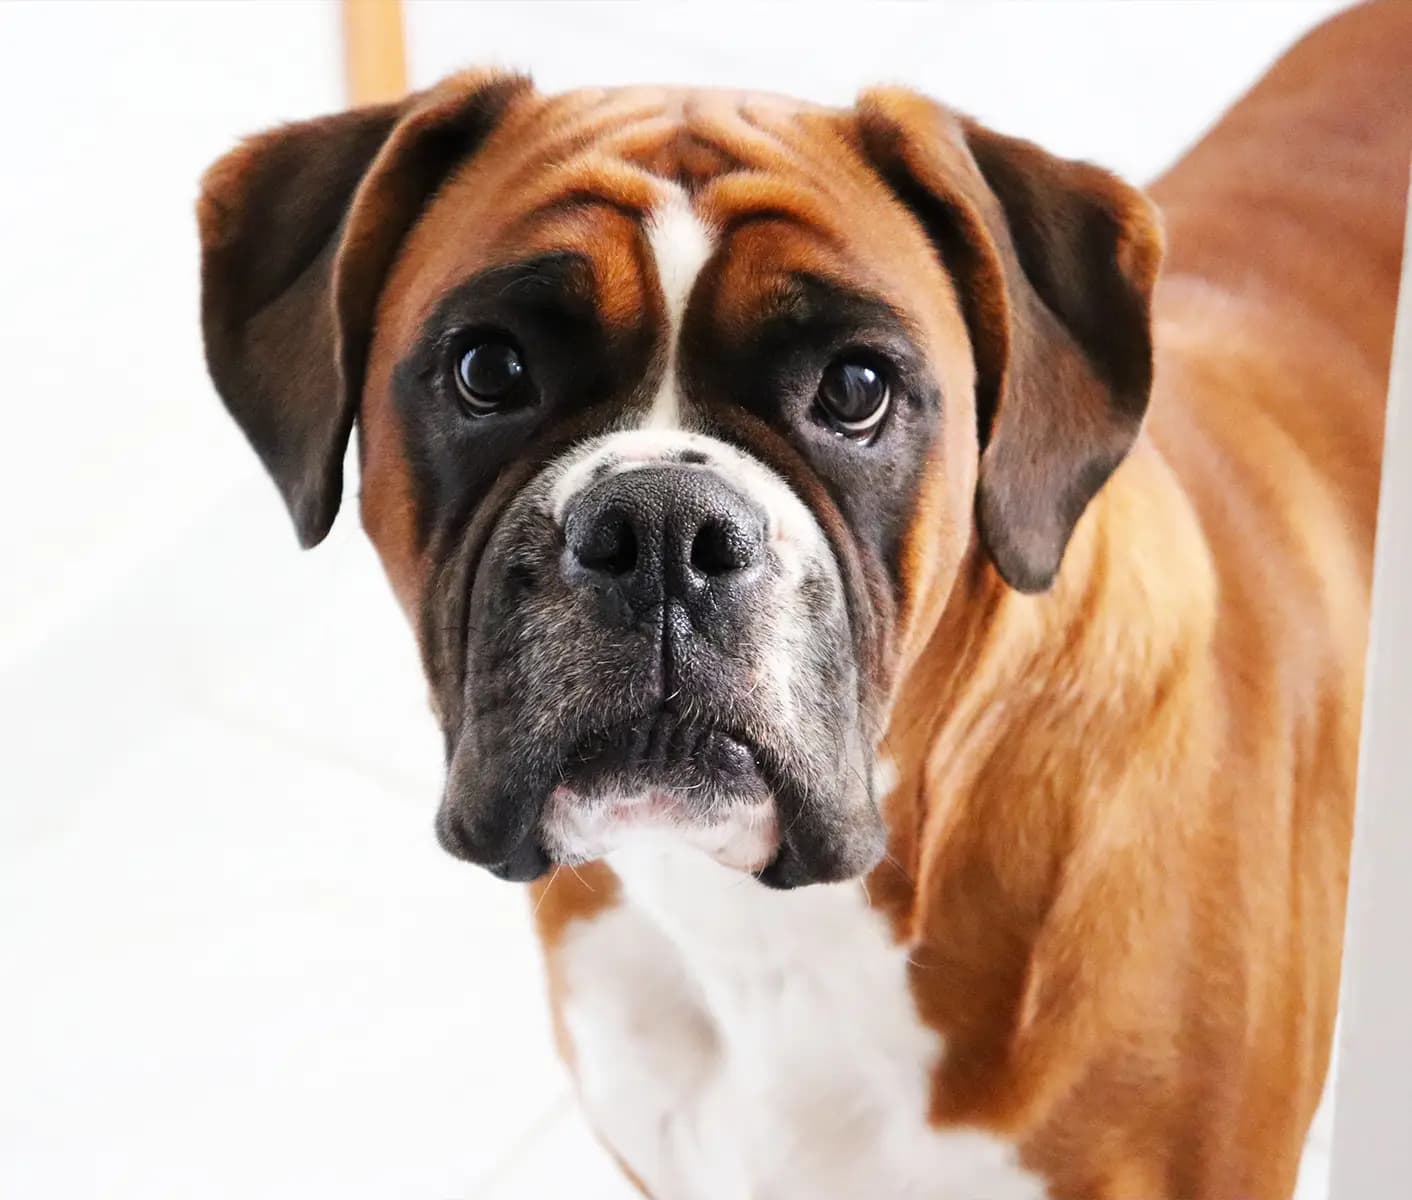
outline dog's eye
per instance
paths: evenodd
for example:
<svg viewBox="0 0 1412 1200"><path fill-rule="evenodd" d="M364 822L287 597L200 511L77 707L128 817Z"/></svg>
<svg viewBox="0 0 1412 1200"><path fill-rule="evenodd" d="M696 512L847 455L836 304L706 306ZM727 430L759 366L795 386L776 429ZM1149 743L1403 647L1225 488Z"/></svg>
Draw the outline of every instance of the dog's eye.
<svg viewBox="0 0 1412 1200"><path fill-rule="evenodd" d="M886 376L876 367L858 359L840 358L827 367L820 382L817 399L819 407L832 428L841 435L865 441L878 429L890 406L890 389Z"/></svg>
<svg viewBox="0 0 1412 1200"><path fill-rule="evenodd" d="M465 408L474 415L485 415L513 402L520 392L525 373L524 365L518 350L506 341L488 339L470 345L459 354L455 371L457 387Z"/></svg>

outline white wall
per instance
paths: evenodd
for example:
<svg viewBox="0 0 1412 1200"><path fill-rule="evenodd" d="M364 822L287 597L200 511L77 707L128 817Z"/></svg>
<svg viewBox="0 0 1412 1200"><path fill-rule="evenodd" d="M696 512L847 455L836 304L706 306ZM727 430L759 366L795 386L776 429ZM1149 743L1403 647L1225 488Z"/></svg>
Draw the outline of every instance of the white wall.
<svg viewBox="0 0 1412 1200"><path fill-rule="evenodd" d="M1055 152L1092 159L1140 181L1156 173L1303 31L1343 4L1336 0L1261 0L1255 3L1196 3L1186 0L1001 3L972 0L946 3L693 3L640 6L552 0L531 5L493 0L471 6L431 0L410 0L409 71L419 86L466 65L494 64L530 70L541 88L555 90L588 84L662 82L708 84L779 91L832 103L848 103L862 86L887 81L916 87L1009 133L1036 139Z"/></svg>
<svg viewBox="0 0 1412 1200"><path fill-rule="evenodd" d="M223 488L255 474L254 464L212 400L199 345L194 203L200 171L237 138L262 126L339 107L343 92L335 6L329 2L240 3L11 2L0 4L0 179L0 362L3 366L4 469L0 471L0 527L7 584L0 588L0 663L41 642L46 633L80 616L95 595L194 520Z"/></svg>

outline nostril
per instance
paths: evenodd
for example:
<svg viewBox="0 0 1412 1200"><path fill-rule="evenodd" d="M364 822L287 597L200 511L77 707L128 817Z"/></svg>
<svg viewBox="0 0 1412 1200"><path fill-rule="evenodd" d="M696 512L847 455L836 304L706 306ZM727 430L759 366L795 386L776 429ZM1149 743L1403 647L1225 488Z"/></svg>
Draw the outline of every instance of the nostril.
<svg viewBox="0 0 1412 1200"><path fill-rule="evenodd" d="M709 518L697 531L690 547L690 564L695 571L705 576L718 576L746 569L756 558L756 542L744 530L733 522Z"/></svg>
<svg viewBox="0 0 1412 1200"><path fill-rule="evenodd" d="M638 543L636 533L630 521L622 514L606 514L590 526L583 538L573 547L575 557L584 568L615 576L629 575L636 568L638 556Z"/></svg>
<svg viewBox="0 0 1412 1200"><path fill-rule="evenodd" d="M561 573L569 587L589 589L604 606L600 617L614 627L649 617L661 620L664 600L673 599L717 607L737 602L768 561L769 522L763 509L714 472L673 462L622 470L590 486L567 506L564 516Z"/></svg>

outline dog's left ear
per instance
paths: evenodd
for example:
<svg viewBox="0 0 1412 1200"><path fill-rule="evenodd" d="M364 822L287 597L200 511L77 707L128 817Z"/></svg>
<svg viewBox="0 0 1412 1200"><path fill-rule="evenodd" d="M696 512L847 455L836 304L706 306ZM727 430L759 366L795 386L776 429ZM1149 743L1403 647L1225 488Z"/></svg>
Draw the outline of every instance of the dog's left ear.
<svg viewBox="0 0 1412 1200"><path fill-rule="evenodd" d="M472 71L394 105L372 106L282 127L251 138L214 164L204 178L197 211L202 253L202 321L208 367L221 397L280 489L303 546L313 546L328 533L341 501L343 458L357 408L374 307L393 258L426 201L453 169L480 150L514 100L531 89L526 77Z"/></svg>
<svg viewBox="0 0 1412 1200"><path fill-rule="evenodd" d="M908 90L879 89L860 96L855 114L861 150L923 227L956 284L970 335L976 367L977 424L981 447L976 513L981 539L1004 580L1022 592L1038 592L1051 586L1077 519L1131 447L1146 410L1153 377L1149 301L1161 258L1162 239L1155 209L1141 193L1099 168L1054 157L1034 144L997 134Z"/></svg>

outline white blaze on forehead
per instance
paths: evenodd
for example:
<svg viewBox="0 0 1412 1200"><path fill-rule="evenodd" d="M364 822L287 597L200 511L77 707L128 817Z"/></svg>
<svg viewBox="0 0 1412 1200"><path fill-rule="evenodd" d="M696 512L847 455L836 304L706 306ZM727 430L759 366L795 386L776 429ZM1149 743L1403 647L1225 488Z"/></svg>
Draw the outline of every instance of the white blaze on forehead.
<svg viewBox="0 0 1412 1200"><path fill-rule="evenodd" d="M674 187L654 210L645 228L665 304L663 376L645 417L629 411L611 432L578 444L549 469L543 508L560 527L574 499L597 480L628 470L681 460L688 454L692 468L713 471L759 505L767 517L769 546L795 580L807 567L829 553L823 532L806 504L782 476L746 450L710 436L686 429L677 379L678 349L685 310L695 283L715 248L711 230L693 210L685 192Z"/></svg>
<svg viewBox="0 0 1412 1200"><path fill-rule="evenodd" d="M665 363L661 383L643 424L646 429L681 429L681 405L677 382L677 351L685 309L693 287L715 247L711 232L692 208L685 192L675 188L654 211L647 225L647 235L665 304L666 326L664 330Z"/></svg>

